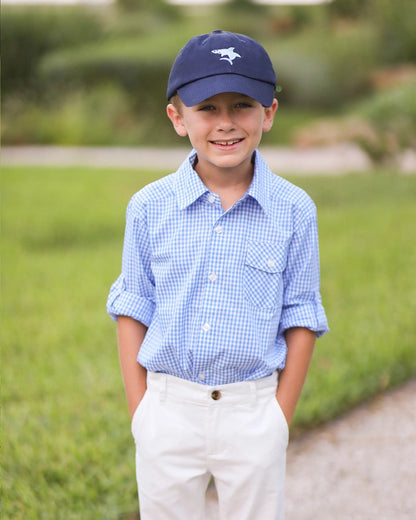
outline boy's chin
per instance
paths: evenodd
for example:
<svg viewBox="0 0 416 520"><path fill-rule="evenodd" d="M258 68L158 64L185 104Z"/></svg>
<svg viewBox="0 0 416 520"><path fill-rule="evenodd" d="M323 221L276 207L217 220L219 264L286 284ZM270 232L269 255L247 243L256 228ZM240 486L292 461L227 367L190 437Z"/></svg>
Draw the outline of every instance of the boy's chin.
<svg viewBox="0 0 416 520"><path fill-rule="evenodd" d="M200 169L206 168L210 169L214 168L218 170L223 170L224 172L235 169L240 168L244 168L252 165L251 156L252 158L252 153L245 156L241 156L239 157L234 155L230 152L228 156L224 155L223 157L217 158L209 158L207 157L203 158L198 155L198 164Z"/></svg>

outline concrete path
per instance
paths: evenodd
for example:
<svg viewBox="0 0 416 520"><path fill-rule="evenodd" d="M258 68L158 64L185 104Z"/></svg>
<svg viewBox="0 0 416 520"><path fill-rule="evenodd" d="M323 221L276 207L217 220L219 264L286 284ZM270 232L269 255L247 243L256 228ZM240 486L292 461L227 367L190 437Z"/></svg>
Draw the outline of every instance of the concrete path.
<svg viewBox="0 0 416 520"><path fill-rule="evenodd" d="M176 148L166 149L144 148L59 147L47 146L33 146L11 147L2 147L1 156L2 165L57 166L85 166L108 167L137 168L154 168L164 170L168 173L175 171L189 152L189 148ZM336 146L306 149L299 149L275 147L261 147L261 152L271 168L275 173L282 172L289 174L341 174L349 172L368 171L371 167L371 162L365 153L356 146L351 144L344 144Z"/></svg>
<svg viewBox="0 0 416 520"><path fill-rule="evenodd" d="M291 442L288 449L286 492L286 520L416 520L416 379L400 388L382 395L334 422ZM217 520L217 512L215 490L211 488L208 493L209 520Z"/></svg>
<svg viewBox="0 0 416 520"><path fill-rule="evenodd" d="M1 149L1 164L7 166L80 166L134 168L154 168L163 170L169 173L176 170L183 160L190 148L144 148L108 147L73 147L37 146L6 146ZM357 146L350 143L346 143L333 146L310 148L297 148L261 146L261 152L274 173L289 174L309 174L338 175L346 173L368 171L372 168L371 159ZM416 174L416 150L407 149L391 160L392 165L396 171L406 174Z"/></svg>

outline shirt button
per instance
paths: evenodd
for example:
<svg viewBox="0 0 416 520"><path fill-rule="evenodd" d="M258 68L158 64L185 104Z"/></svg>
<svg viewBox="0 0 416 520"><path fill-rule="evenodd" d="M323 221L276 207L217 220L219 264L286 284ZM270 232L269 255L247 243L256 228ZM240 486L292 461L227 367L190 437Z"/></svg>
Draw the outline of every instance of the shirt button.
<svg viewBox="0 0 416 520"><path fill-rule="evenodd" d="M211 326L207 323L205 323L202 327L202 329L206 332L208 332L210 330Z"/></svg>
<svg viewBox="0 0 416 520"><path fill-rule="evenodd" d="M217 234L221 234L223 231L223 229L221 225L218 225L214 230Z"/></svg>
<svg viewBox="0 0 416 520"><path fill-rule="evenodd" d="M214 400L219 400L221 397L221 392L218 390L213 390L211 394L211 398Z"/></svg>
<svg viewBox="0 0 416 520"><path fill-rule="evenodd" d="M267 261L267 265L271 268L275 267L275 261L271 259Z"/></svg>
<svg viewBox="0 0 416 520"><path fill-rule="evenodd" d="M208 197L208 200L211 204L215 202L215 198L214 195L210 194Z"/></svg>
<svg viewBox="0 0 416 520"><path fill-rule="evenodd" d="M215 273L211 273L208 278L213 282L217 280L217 275Z"/></svg>
<svg viewBox="0 0 416 520"><path fill-rule="evenodd" d="M200 379L201 380L205 380L205 374L201 373L198 375L199 380Z"/></svg>

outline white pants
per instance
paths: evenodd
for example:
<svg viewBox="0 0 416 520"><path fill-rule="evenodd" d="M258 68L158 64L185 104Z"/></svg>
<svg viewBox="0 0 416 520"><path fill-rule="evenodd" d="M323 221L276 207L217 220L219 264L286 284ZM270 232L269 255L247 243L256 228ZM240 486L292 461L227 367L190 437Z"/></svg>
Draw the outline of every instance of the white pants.
<svg viewBox="0 0 416 520"><path fill-rule="evenodd" d="M164 374L148 373L148 388L133 417L132 431L136 444L136 464L141 520L203 520L205 516L205 494L211 475L214 477L219 503L220 520L281 520L283 516L284 485L288 431L287 423L275 396L277 385L277 374L259 380L211 387L190 382Z"/></svg>

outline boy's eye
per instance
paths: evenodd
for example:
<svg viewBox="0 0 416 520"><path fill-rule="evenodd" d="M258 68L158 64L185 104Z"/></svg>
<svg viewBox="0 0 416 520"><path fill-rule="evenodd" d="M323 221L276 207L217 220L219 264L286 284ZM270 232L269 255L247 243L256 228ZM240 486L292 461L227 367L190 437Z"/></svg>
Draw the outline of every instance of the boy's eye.
<svg viewBox="0 0 416 520"><path fill-rule="evenodd" d="M250 108L252 105L250 103L246 102L241 102L236 105L237 108Z"/></svg>
<svg viewBox="0 0 416 520"><path fill-rule="evenodd" d="M214 107L211 105L203 105L198 109L201 111L209 111L214 110Z"/></svg>

